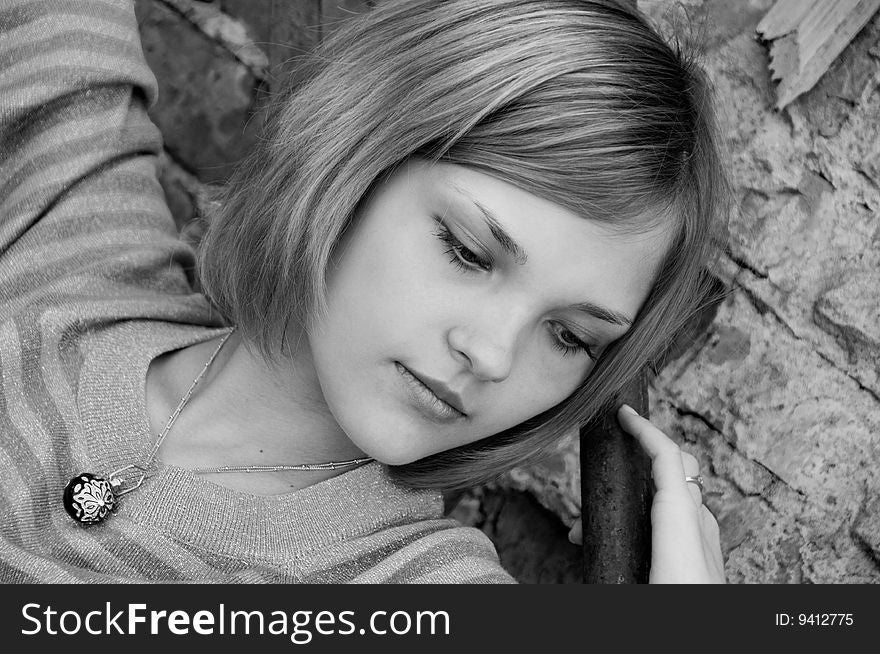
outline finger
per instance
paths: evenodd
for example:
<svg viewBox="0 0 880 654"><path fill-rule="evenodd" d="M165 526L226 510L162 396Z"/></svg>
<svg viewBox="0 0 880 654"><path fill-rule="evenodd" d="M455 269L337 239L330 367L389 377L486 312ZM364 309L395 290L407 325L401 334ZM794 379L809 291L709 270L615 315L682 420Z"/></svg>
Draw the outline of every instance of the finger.
<svg viewBox="0 0 880 654"><path fill-rule="evenodd" d="M578 545L583 545L582 521L579 517L574 523L568 534L568 538L571 543Z"/></svg>
<svg viewBox="0 0 880 654"><path fill-rule="evenodd" d="M708 563L709 563L715 572L716 580L721 583L725 583L724 561L720 543L720 529L715 517L707 507L703 506L700 512L701 532Z"/></svg>
<svg viewBox="0 0 880 654"><path fill-rule="evenodd" d="M683 450L681 451L682 465L686 476L699 476L700 470L699 461L691 454ZM698 507L703 504L702 491L698 484L691 482L687 482L687 486L689 493Z"/></svg>
<svg viewBox="0 0 880 654"><path fill-rule="evenodd" d="M681 450L681 456L683 468L686 474L694 476L699 474L699 462L695 456L685 450Z"/></svg>
<svg viewBox="0 0 880 654"><path fill-rule="evenodd" d="M704 504L700 510L701 530L707 542L716 545L720 544L720 528L714 515Z"/></svg>
<svg viewBox="0 0 880 654"><path fill-rule="evenodd" d="M688 493L684 479L685 473L679 446L648 420L639 416L629 405L622 405L618 412L618 419L624 430L633 435L645 450L652 461L652 474L657 492L662 490L679 493Z"/></svg>

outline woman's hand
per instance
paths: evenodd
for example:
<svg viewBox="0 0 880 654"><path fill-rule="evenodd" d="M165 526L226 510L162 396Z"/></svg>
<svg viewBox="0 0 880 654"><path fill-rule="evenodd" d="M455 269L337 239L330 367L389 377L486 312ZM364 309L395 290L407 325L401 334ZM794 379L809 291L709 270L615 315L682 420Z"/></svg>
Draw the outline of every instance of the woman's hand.
<svg viewBox="0 0 880 654"><path fill-rule="evenodd" d="M702 502L701 490L697 484L685 481L685 475L698 476L699 470L696 458L680 449L678 445L652 424L625 404L618 410L618 419L623 429L635 437L651 458L655 492L651 511L652 547L649 583L726 583L717 522ZM569 535L571 542L582 543L582 524L578 519Z"/></svg>

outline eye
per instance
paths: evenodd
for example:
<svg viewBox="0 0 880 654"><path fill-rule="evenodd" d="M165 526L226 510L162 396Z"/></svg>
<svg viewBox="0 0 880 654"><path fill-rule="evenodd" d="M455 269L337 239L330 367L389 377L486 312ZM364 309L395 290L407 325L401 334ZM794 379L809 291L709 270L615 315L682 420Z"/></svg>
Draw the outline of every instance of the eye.
<svg viewBox="0 0 880 654"><path fill-rule="evenodd" d="M433 234L438 237L447 247L446 253L449 257L451 263L462 269L490 271L492 267L492 263L471 250L460 241L441 221L437 220L437 231Z"/></svg>
<svg viewBox="0 0 880 654"><path fill-rule="evenodd" d="M552 323L552 330L553 334L552 341L555 347L565 356L573 354L584 353L592 360L596 361L596 356L593 349L589 345L585 343L569 329L558 323Z"/></svg>

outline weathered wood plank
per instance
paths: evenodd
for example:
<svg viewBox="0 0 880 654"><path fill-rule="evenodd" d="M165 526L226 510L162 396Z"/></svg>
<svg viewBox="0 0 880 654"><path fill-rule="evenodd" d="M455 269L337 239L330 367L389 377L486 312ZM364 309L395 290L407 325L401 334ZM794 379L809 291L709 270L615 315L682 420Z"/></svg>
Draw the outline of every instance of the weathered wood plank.
<svg viewBox="0 0 880 654"><path fill-rule="evenodd" d="M776 108L780 110L800 95L811 89L855 36L867 23L880 7L880 0L836 0L832 3L825 0L779 0L764 17L756 29L763 40L770 41L770 67L773 79L779 82L776 91Z"/></svg>

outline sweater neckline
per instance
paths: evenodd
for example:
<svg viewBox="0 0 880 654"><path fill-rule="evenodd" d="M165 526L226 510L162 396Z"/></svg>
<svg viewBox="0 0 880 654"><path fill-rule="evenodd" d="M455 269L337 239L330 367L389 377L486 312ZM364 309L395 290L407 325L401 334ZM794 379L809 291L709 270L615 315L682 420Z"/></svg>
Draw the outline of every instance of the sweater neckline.
<svg viewBox="0 0 880 654"><path fill-rule="evenodd" d="M442 496L434 491L414 491L394 484L382 463L372 462L299 490L279 495L255 495L219 486L185 469L159 462L153 475L136 491L124 496L108 525L123 518L156 529L201 549L236 558L272 559L306 552L401 523L442 517ZM146 323L131 321L101 333L89 347L83 372L80 407L88 457L96 470L107 473L128 464L143 461L157 437L150 432L146 401L146 374L151 361L162 354L223 335L228 329L166 323ZM111 406L107 406L107 397L115 398Z"/></svg>

